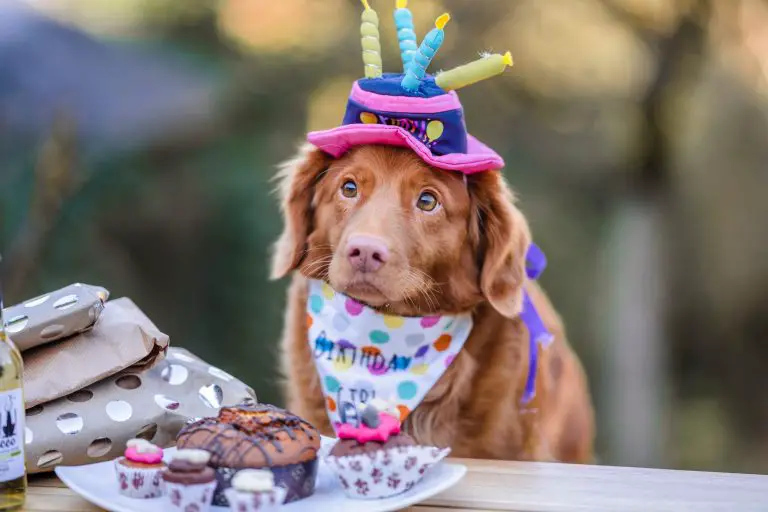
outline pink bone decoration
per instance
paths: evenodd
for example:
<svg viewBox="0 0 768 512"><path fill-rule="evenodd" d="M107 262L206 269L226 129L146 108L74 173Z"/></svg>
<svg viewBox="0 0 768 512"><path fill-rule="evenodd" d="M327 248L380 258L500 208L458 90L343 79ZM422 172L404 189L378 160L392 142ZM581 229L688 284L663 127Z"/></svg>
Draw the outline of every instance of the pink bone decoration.
<svg viewBox="0 0 768 512"><path fill-rule="evenodd" d="M347 424L340 425L338 429L338 437L341 439L353 439L362 444L373 441L384 443L393 435L399 434L401 430L400 420L391 415L383 412L379 414L380 424L375 428L371 428L364 425L357 427Z"/></svg>
<svg viewBox="0 0 768 512"><path fill-rule="evenodd" d="M137 447L133 446L128 447L125 452L125 456L129 461L147 464L157 464L162 462L163 450L156 446L152 445L151 450L146 446Z"/></svg>

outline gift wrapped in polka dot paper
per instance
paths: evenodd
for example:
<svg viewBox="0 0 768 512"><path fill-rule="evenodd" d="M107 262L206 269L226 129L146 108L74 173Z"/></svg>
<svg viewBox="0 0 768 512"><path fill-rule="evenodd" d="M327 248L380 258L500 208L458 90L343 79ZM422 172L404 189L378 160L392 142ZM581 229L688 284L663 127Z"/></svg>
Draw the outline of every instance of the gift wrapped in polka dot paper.
<svg viewBox="0 0 768 512"><path fill-rule="evenodd" d="M35 406L27 410L25 435L27 471L31 473L50 471L57 465L79 465L109 460L122 455L128 440L135 438L144 439L163 447L173 446L178 431L191 420L216 415L222 405L255 402L255 394L249 387L222 370L206 363L184 349L170 347L166 357L149 369L128 369L56 400Z"/></svg>
<svg viewBox="0 0 768 512"><path fill-rule="evenodd" d="M79 283L75 283L59 290L39 296L4 310L6 320L6 330L19 350L23 352L38 346L50 343L91 329L99 318L110 293L105 288Z"/></svg>
<svg viewBox="0 0 768 512"><path fill-rule="evenodd" d="M123 298L107 302L91 330L23 352L24 366L24 394L26 409L70 394L130 367L149 367L164 354L168 347L169 337L157 328L152 322L130 299Z"/></svg>
<svg viewBox="0 0 768 512"><path fill-rule="evenodd" d="M169 339L128 297L106 302L110 292L102 287L74 284L60 290L44 294L7 309L8 321L6 327L12 338L21 340L24 347L24 393L26 413L25 440L26 469L28 473L51 471L57 465L80 465L112 459L122 454L128 441L135 438L148 440L163 447L172 445L179 430L190 420L215 415L221 406L255 401L254 391L221 369L209 365L184 349L169 347Z"/></svg>

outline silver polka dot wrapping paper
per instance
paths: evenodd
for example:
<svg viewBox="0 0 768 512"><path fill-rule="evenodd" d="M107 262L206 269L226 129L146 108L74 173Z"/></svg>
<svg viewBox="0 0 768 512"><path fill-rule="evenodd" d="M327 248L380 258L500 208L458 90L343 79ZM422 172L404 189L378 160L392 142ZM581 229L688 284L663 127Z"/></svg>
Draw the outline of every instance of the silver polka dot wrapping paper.
<svg viewBox="0 0 768 512"><path fill-rule="evenodd" d="M80 283L76 283L56 291L39 296L17 305L6 308L4 312L7 332L21 352L86 331L92 328L98 319L110 292L103 288Z"/></svg>
<svg viewBox="0 0 768 512"><path fill-rule="evenodd" d="M25 433L26 462L28 474L50 471L57 465L79 465L103 461L121 456L129 439L139 436L163 447L173 446L178 431L188 422L202 417L217 416L220 406L242 403L252 403L257 399L252 389L222 370L208 364L184 349L170 347L166 357L150 368L130 368L53 401L38 405L27 410Z"/></svg>
<svg viewBox="0 0 768 512"><path fill-rule="evenodd" d="M91 329L68 338L34 348L23 353L24 365L24 396L27 409L70 394L132 366L144 367L152 365L168 347L169 337L158 329L151 321L130 299L122 298L107 302L98 320Z"/></svg>
<svg viewBox="0 0 768 512"><path fill-rule="evenodd" d="M172 445L180 428L190 420L216 414L221 406L256 400L253 391L244 384L220 369L210 366L184 349L169 347L169 339L130 299L122 298L106 302L109 293L103 288L75 283L60 290L45 294L5 310L10 337L22 347L24 362L24 391L26 410L25 451L28 474L50 471L57 465L80 465L112 459L122 454L129 438L141 437L164 447Z"/></svg>

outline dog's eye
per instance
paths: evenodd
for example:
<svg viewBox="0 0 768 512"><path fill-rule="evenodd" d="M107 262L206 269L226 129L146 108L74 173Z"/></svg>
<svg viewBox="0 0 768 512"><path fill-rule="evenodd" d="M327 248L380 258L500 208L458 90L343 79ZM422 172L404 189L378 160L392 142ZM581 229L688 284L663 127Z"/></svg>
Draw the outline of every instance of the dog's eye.
<svg viewBox="0 0 768 512"><path fill-rule="evenodd" d="M352 180L347 180L342 184L341 191L343 196L349 198L353 198L357 196L358 192L357 186Z"/></svg>
<svg viewBox="0 0 768 512"><path fill-rule="evenodd" d="M419 197L417 203L417 207L423 211L427 212L431 212L435 210L439 204L439 203L435 195L429 192L422 192Z"/></svg>

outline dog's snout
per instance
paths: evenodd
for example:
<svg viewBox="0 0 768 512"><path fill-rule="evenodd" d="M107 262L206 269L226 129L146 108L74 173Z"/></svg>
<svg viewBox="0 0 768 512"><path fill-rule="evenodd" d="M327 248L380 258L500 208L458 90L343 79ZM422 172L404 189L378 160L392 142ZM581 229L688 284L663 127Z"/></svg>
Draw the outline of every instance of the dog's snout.
<svg viewBox="0 0 768 512"><path fill-rule="evenodd" d="M354 269L360 272L375 272L381 268L389 259L389 251L386 244L383 240L373 237L360 235L356 235L349 238L346 248L348 260Z"/></svg>

